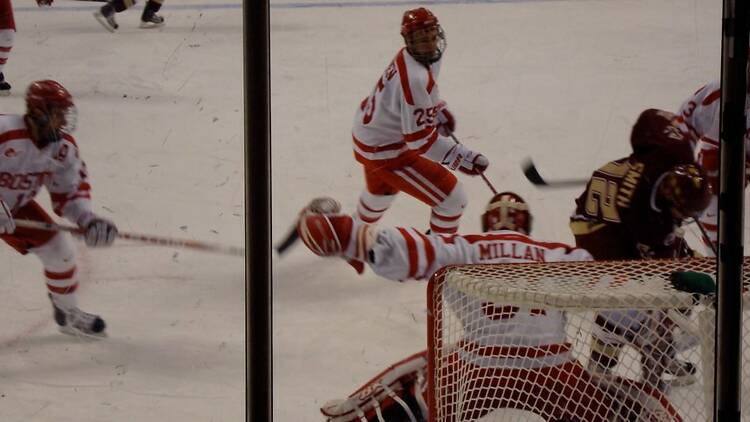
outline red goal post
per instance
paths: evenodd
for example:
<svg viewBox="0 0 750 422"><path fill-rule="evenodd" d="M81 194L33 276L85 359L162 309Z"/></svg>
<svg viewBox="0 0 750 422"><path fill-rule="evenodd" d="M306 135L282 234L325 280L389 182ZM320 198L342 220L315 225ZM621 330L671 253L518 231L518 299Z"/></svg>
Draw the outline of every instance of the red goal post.
<svg viewBox="0 0 750 422"><path fill-rule="evenodd" d="M431 422L475 420L488 421L517 421L561 420L565 417L588 421L609 420L707 421L712 418L715 321L714 297L676 291L667 279L673 271L698 271L713 274L717 265L712 257L684 260L665 260L449 266L438 271L428 283L428 397ZM743 413L750 411L750 336L743 335ZM616 364L603 372L598 365L588 368L594 334L601 339L595 348L616 356ZM694 368L693 376L676 376L672 365L677 362L690 362ZM744 294L743 333L750 331L748 296ZM750 287L750 258L745 258L743 284ZM559 325L562 341L552 342L549 337ZM550 343L562 344L551 348Z"/></svg>

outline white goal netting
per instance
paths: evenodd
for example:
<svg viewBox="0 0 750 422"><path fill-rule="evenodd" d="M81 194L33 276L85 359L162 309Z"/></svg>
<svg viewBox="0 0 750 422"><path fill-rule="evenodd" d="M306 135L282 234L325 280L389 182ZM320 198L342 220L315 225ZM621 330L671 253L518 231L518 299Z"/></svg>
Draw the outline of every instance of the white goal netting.
<svg viewBox="0 0 750 422"><path fill-rule="evenodd" d="M431 280L428 287L429 327L429 396L431 421L607 421L710 421L713 413L714 296L694 295L675 290L669 282L669 274L675 271L697 271L714 274L715 259L701 258L676 261L659 260L647 261L482 265L453 266L439 271ZM750 378L750 337L743 335L743 382L742 415L750 414L750 390L746 389ZM744 295L743 334L750 329L748 297ZM746 258L743 284L750 287L750 260Z"/></svg>

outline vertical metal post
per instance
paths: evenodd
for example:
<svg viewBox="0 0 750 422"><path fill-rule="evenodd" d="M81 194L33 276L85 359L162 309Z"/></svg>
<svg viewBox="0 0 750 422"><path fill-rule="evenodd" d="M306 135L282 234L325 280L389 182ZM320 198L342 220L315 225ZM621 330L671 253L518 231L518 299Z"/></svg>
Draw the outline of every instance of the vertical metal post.
<svg viewBox="0 0 750 422"><path fill-rule="evenodd" d="M246 217L245 222L247 248L246 265L246 306L247 348L246 375L248 384L247 397L247 420L257 422L272 422L272 351L271 230L271 205L270 90L270 61L269 0L243 0L244 41L245 137L245 196Z"/></svg>
<svg viewBox="0 0 750 422"><path fill-rule="evenodd" d="M717 265L717 276L718 280L715 364L715 393L714 420L724 422L740 421L741 406L742 354L742 312L743 236L745 153L744 137L746 129L745 109L747 92L748 22L748 5L746 1L724 0L722 36L720 151L719 222L719 243Z"/></svg>

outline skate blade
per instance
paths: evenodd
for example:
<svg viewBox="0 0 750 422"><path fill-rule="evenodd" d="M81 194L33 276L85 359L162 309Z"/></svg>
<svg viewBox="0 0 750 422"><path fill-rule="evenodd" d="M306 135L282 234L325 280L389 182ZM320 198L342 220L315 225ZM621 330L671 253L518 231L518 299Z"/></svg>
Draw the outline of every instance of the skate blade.
<svg viewBox="0 0 750 422"><path fill-rule="evenodd" d="M678 377L666 374L668 375L664 375L662 380L667 384L672 387L682 387L691 385L697 382L697 377L694 375L687 375Z"/></svg>
<svg viewBox="0 0 750 422"><path fill-rule="evenodd" d="M10 96L11 93L10 90L0 90L0 96L4 97L6 96Z"/></svg>
<svg viewBox="0 0 750 422"><path fill-rule="evenodd" d="M59 331L64 334L80 338L84 338L92 340L96 340L108 337L106 331L99 333L86 333L72 327L65 325L67 326L59 326Z"/></svg>
<svg viewBox="0 0 750 422"><path fill-rule="evenodd" d="M159 28L164 26L164 22L160 23L146 22L141 21L139 28L144 29L152 29Z"/></svg>
<svg viewBox="0 0 750 422"><path fill-rule="evenodd" d="M97 11L93 13L93 15L100 24L108 31L112 33L114 33L117 28L112 27L104 16L98 11Z"/></svg>

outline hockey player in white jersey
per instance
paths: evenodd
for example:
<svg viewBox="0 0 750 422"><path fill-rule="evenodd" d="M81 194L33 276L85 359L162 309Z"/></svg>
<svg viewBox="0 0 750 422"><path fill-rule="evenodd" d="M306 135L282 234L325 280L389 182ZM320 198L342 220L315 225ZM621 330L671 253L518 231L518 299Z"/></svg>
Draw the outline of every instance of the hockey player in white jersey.
<svg viewBox="0 0 750 422"><path fill-rule="evenodd" d="M400 31L406 43L376 82L370 95L362 101L355 114L352 133L355 159L363 165L366 187L360 195L356 217L366 223L376 223L389 208L398 192L404 192L431 207L430 228L433 233L456 233L464 207L468 200L461 184L449 169L477 176L490 165L486 157L455 142L449 137L455 129L455 118L439 95L437 81L442 56L446 45L445 36L436 16L427 9L422 7L404 12Z"/></svg>
<svg viewBox="0 0 750 422"><path fill-rule="evenodd" d="M693 145L696 160L706 172L710 180L713 197L708 207L698 219L705 230L703 241L708 247L708 253L716 250L718 237L718 195L719 187L718 172L719 158L720 102L721 88L720 81L714 81L702 87L684 102L679 109L677 120L681 130L692 138L697 140ZM746 167L750 154L750 138L748 134L750 130L750 114L746 121L746 131L744 137L746 148Z"/></svg>
<svg viewBox="0 0 750 422"><path fill-rule="evenodd" d="M0 239L22 254L32 253L42 261L49 298L52 302L55 321L64 333L104 336L106 324L100 316L79 310L76 297L77 281L75 250L68 233L17 227L16 220L27 220L50 223L54 221L34 199L41 189L46 188L50 195L54 212L78 225L88 246L109 246L118 232L114 223L97 215L92 211L89 181L85 164L81 159L78 147L71 134L75 128L76 110L72 96L63 86L51 79L31 83L26 92L26 115L0 115Z"/></svg>
<svg viewBox="0 0 750 422"><path fill-rule="evenodd" d="M473 332L494 333L490 336L477 336L466 330L459 349L449 356L451 373L476 374L471 380L472 387L463 389L477 395L463 398L462 420L475 420L498 408L512 408L530 411L550 421L574 421L645 420L654 412L668 416L668 420L680 420L679 415L660 392L627 380L617 380L620 386L627 384L627 388L610 388L590 375L572 355L565 331L565 315L553 309L527 309L510 304L486 303L454 290L444 292L447 302L460 321L466 313L480 314L482 327ZM300 237L309 249L319 256L336 256L368 264L376 274L391 280L427 279L442 266L454 264L485 264L551 262L593 260L589 252L561 243L539 241L529 237L532 221L528 206L519 196L510 191L493 196L482 218L484 233L468 235L428 235L414 229L401 227L387 228L364 224L346 215L318 214L303 210L297 227ZM372 379L346 399L329 402L321 410L329 421L423 421L429 418L425 395L426 350L398 362ZM545 391L544 401L539 399L534 392ZM614 391L627 391L632 395L622 395Z"/></svg>

